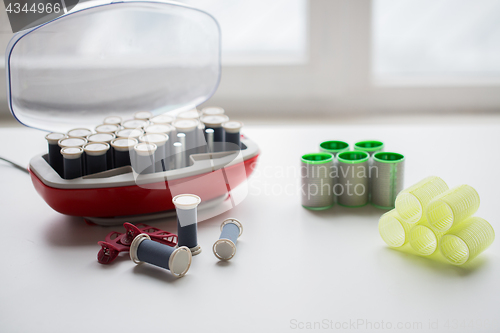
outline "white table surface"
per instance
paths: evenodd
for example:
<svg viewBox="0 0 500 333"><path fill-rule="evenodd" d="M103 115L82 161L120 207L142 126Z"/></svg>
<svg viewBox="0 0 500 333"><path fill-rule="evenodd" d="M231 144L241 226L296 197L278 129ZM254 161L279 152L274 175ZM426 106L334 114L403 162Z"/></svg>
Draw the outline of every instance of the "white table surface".
<svg viewBox="0 0 500 333"><path fill-rule="evenodd" d="M336 207L322 212L307 211L300 206L298 168L300 154L316 151L319 142L329 139L342 139L351 143L364 139L384 140L387 150L406 154L406 186L430 175L439 175L452 187L466 182L476 188L481 196L481 206L477 214L490 222L496 230L500 230L500 206L498 202L500 187L498 143L500 139L500 125L376 125L369 126L248 126L244 133L258 143L262 151L256 173L249 179L249 195L240 205L228 212L199 224L199 241L204 251L195 258L187 275L180 279L173 278L167 271L148 265L135 266L125 254L111 265L100 265L95 258L100 247L96 243L112 230L123 231L121 227L88 226L80 218L65 216L53 211L35 191L27 175L0 161L0 206L2 266L0 277L0 332L227 332L273 332L306 331L311 327L327 331L385 331L390 325L393 331L416 331L499 332L500 267L499 240L467 267L459 267L389 249L378 235L377 223L382 211L370 206L356 209ZM0 155L26 165L32 156L45 150L44 133L32 129L0 128ZM238 252L231 262L220 263L211 252L212 243L218 238L220 222L227 217L239 218L244 225L244 232L238 243ZM175 220L171 219L155 225L175 233Z"/></svg>

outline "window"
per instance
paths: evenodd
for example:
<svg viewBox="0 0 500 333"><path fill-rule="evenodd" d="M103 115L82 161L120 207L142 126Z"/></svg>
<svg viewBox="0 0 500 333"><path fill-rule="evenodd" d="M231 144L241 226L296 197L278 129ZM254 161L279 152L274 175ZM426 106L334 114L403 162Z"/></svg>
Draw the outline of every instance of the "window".
<svg viewBox="0 0 500 333"><path fill-rule="evenodd" d="M287 64L305 62L307 53L307 0L301 0L218 0L181 0L180 2L202 9L213 15L220 24L222 32L222 59L223 65Z"/></svg>
<svg viewBox="0 0 500 333"><path fill-rule="evenodd" d="M500 77L500 0L397 0L375 0L373 7L373 73L376 78L419 78L440 77L455 78L459 77L471 79L481 77L485 79Z"/></svg>

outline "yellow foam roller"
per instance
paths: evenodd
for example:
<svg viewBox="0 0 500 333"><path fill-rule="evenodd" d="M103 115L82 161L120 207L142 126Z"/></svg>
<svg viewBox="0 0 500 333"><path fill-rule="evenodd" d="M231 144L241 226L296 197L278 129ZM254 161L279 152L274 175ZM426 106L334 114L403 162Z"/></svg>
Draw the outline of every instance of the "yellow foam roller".
<svg viewBox="0 0 500 333"><path fill-rule="evenodd" d="M432 228L424 218L416 224L418 225L413 226L410 232L409 241L412 248L418 253L425 256L433 254L438 248L439 241L444 234L444 232L440 232Z"/></svg>
<svg viewBox="0 0 500 333"><path fill-rule="evenodd" d="M395 209L383 214L379 220L378 226L380 235L386 244L392 247L400 247L406 244L409 240L409 235L411 228L413 225L406 222L401 218Z"/></svg>
<svg viewBox="0 0 500 333"><path fill-rule="evenodd" d="M455 265L461 265L470 261L486 249L493 243L495 236L492 226L485 220L479 217L471 217L449 230L442 238L440 242L440 250L444 257L451 263Z"/></svg>
<svg viewBox="0 0 500 333"><path fill-rule="evenodd" d="M468 185L460 185L439 195L430 202L427 208L427 220L432 227L438 231L445 232L452 227L457 225L464 220L473 215L478 210L480 203L479 195L475 189Z"/></svg>
<svg viewBox="0 0 500 333"><path fill-rule="evenodd" d="M396 209L401 218L408 223L416 223L424 217L427 206L432 199L448 190L448 185L440 178L436 176L432 176L426 178L404 190L396 197L395 204Z"/></svg>

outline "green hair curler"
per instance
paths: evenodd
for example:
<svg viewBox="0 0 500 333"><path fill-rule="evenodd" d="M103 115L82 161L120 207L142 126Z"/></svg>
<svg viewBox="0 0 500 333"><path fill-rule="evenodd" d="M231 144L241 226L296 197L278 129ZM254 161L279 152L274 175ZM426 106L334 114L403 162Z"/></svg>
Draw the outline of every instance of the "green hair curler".
<svg viewBox="0 0 500 333"><path fill-rule="evenodd" d="M346 151L338 154L337 156L339 181L335 186L334 193L338 195L338 204L347 207L360 207L365 205L368 203L369 191L369 156L366 152L358 151Z"/></svg>
<svg viewBox="0 0 500 333"><path fill-rule="evenodd" d="M460 185L441 194L435 198L429 203L426 214L429 224L438 231L444 232L460 223L467 218L473 215L478 210L480 203L480 199L478 194L475 189L468 185Z"/></svg>
<svg viewBox="0 0 500 333"><path fill-rule="evenodd" d="M458 265L464 264L472 260L478 255L486 249L493 243L495 236L492 226L485 220L479 217L471 217L449 230L442 238L440 244L440 250L443 255L451 264Z"/></svg>
<svg viewBox="0 0 500 333"><path fill-rule="evenodd" d="M384 209L391 209L395 207L396 196L403 190L404 184L404 166L405 158L402 154L390 152L378 152L373 155L373 159L369 174L370 176L370 183L371 203L376 207Z"/></svg>
<svg viewBox="0 0 500 333"><path fill-rule="evenodd" d="M337 156L338 153L349 150L349 144L343 141L325 141L321 143L320 144L320 151L323 152L329 153L335 156Z"/></svg>
<svg viewBox="0 0 500 333"><path fill-rule="evenodd" d="M408 223L416 223L422 219L425 215L428 204L437 196L448 190L448 185L440 178L436 176L432 176L424 179L404 190L396 197L395 203L395 207L401 217Z"/></svg>
<svg viewBox="0 0 500 333"><path fill-rule="evenodd" d="M384 148L384 143L380 141L368 140L366 141L361 141L354 144L354 150L362 151L366 152L371 156L375 153L383 150Z"/></svg>
<svg viewBox="0 0 500 333"><path fill-rule="evenodd" d="M333 156L328 153L310 153L302 156L301 160L302 206L305 208L313 210L323 210L332 207L334 203L333 186L333 179L331 176L333 165Z"/></svg>

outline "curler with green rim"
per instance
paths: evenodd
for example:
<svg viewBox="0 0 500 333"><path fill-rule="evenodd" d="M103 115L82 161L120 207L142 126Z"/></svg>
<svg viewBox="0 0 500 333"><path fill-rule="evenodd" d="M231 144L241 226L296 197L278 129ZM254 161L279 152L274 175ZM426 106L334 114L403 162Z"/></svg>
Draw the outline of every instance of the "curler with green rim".
<svg viewBox="0 0 500 333"><path fill-rule="evenodd" d="M414 223L410 231L409 237L409 241L412 248L418 253L422 255L427 256L433 254L438 248L439 242L444 233L436 230L431 227L430 226L424 218L415 225Z"/></svg>
<svg viewBox="0 0 500 333"><path fill-rule="evenodd" d="M333 188L334 194L338 196L338 204L347 207L360 207L365 205L368 203L369 193L368 187L369 183L369 157L368 153L360 151L347 151L339 153L337 156L338 168L338 182Z"/></svg>
<svg viewBox="0 0 500 333"><path fill-rule="evenodd" d="M384 143L380 141L368 140L366 141L360 141L354 144L354 150L367 152L371 157L374 153L381 151L383 151L384 147Z"/></svg>
<svg viewBox="0 0 500 333"><path fill-rule="evenodd" d="M430 201L440 194L441 194L448 190L448 185L440 178L436 176L432 176L424 179L399 193L395 201L395 207L402 219L409 223L415 223L421 220L425 216L427 207Z"/></svg>
<svg viewBox="0 0 500 333"><path fill-rule="evenodd" d="M440 250L443 256L452 264L457 265L461 265L471 261L478 255L489 247L493 243L495 236L494 230L490 224L485 220L479 217L470 217L451 229L441 238L440 245Z"/></svg>
<svg viewBox="0 0 500 333"><path fill-rule="evenodd" d="M378 152L373 155L373 162L369 171L370 183L371 203L376 207L384 209L391 209L395 207L396 196L403 190L404 184L404 166L405 158L402 154L390 152Z"/></svg>
<svg viewBox="0 0 500 333"><path fill-rule="evenodd" d="M323 152L329 153L335 156L337 156L338 153L349 150L349 144L343 141L325 141L320 144L320 151Z"/></svg>
<svg viewBox="0 0 500 333"><path fill-rule="evenodd" d="M333 166L333 156L328 153L310 153L302 156L301 160L302 204L303 207L311 210L322 210L330 208L334 205L333 185L333 179L331 175Z"/></svg>
<svg viewBox="0 0 500 333"><path fill-rule="evenodd" d="M395 209L394 209L380 216L378 227L380 235L384 242L391 247L400 247L404 245L409 241L409 237L410 231L413 225L405 222L399 215Z"/></svg>
<svg viewBox="0 0 500 333"><path fill-rule="evenodd" d="M426 215L429 224L438 231L445 232L454 226L460 223L467 218L471 216L478 210L480 203L479 195L475 189L468 185L460 185L441 194L434 198L429 204L427 208Z"/></svg>

